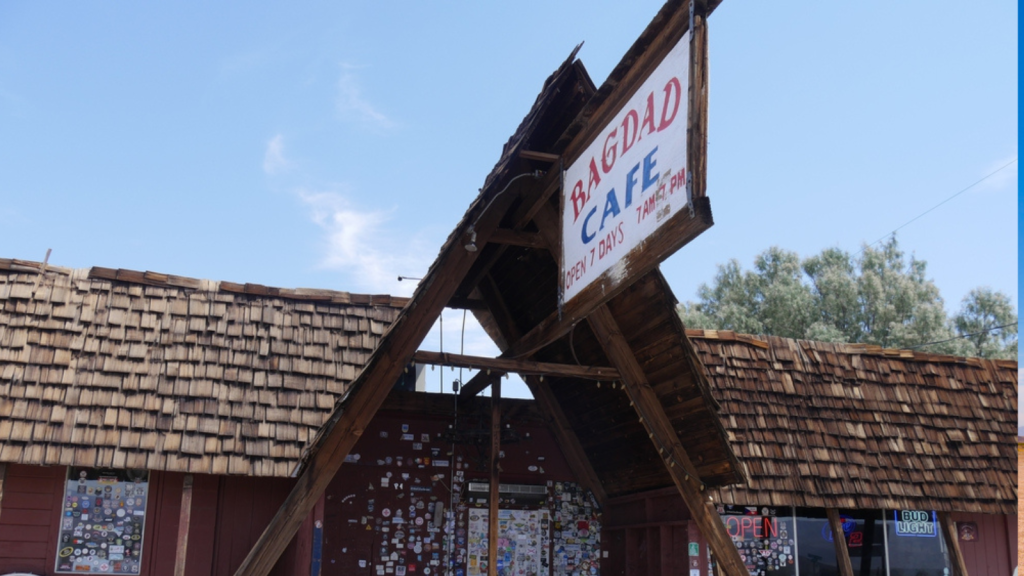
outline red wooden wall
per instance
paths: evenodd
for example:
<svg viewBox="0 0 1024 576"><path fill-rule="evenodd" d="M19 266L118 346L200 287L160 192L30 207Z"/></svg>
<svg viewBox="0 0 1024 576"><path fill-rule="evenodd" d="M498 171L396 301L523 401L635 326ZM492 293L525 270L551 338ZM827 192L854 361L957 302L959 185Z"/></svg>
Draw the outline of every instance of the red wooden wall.
<svg viewBox="0 0 1024 576"><path fill-rule="evenodd" d="M692 570L698 570L701 576L709 576L707 545L675 487L618 498L611 500L605 513L605 525L602 539L609 556L602 563L602 576L688 576ZM690 541L699 545L699 556L690 557L688 548Z"/></svg>
<svg viewBox="0 0 1024 576"><path fill-rule="evenodd" d="M294 484L293 479L195 475L186 572L191 576L231 576L276 512ZM21 571L42 575L53 574L67 468L61 467L43 467L8 464L0 509L0 574ZM142 576L173 576L184 474L153 472L150 477L148 509L144 537ZM275 576L309 575L312 521L308 519L271 573Z"/></svg>
<svg viewBox="0 0 1024 576"><path fill-rule="evenodd" d="M955 522L973 522L977 524L978 538L974 541L960 541L959 544L964 556L968 572L972 576L1009 576L1017 565L1018 554L1017 527L1014 517L1002 515L993 515L957 513L951 515Z"/></svg>

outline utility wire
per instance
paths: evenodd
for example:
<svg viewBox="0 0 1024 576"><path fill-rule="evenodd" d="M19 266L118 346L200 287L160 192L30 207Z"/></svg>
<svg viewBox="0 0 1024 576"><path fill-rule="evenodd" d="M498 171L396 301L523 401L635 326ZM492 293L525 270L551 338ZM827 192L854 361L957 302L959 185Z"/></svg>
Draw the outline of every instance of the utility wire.
<svg viewBox="0 0 1024 576"><path fill-rule="evenodd" d="M889 237L893 235L899 230L921 218L946 203L976 186L994 175L1010 166L1019 160L1015 157L1014 159L1000 167L973 183L908 221L898 227L875 241L862 247L858 254L862 253L868 248L877 244Z"/></svg>
<svg viewBox="0 0 1024 576"><path fill-rule="evenodd" d="M993 331L1017 325L1017 322L1007 324L993 327L971 334L962 335L938 341L926 343L908 347L906 348L911 350L927 346L973 337Z"/></svg>

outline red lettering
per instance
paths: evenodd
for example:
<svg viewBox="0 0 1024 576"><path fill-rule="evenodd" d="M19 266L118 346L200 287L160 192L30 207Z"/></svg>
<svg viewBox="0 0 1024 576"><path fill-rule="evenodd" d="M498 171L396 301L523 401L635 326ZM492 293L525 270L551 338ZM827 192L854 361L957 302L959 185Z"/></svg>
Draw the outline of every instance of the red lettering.
<svg viewBox="0 0 1024 576"><path fill-rule="evenodd" d="M601 178L597 168L596 162L594 158L591 158L589 169L589 177L587 189L587 200L589 203L593 189L600 184Z"/></svg>
<svg viewBox="0 0 1024 576"><path fill-rule="evenodd" d="M647 134L655 132L655 121L654 98L653 92L648 95L643 121L641 123L641 129L638 133L638 139L642 139L643 134L642 129L647 127Z"/></svg>
<svg viewBox="0 0 1024 576"><path fill-rule="evenodd" d="M611 148L609 148L608 144L617 134L617 129L613 129L606 137L602 156L602 169L606 174L613 168L616 158L616 150L617 142L612 144Z"/></svg>
<svg viewBox="0 0 1024 576"><path fill-rule="evenodd" d="M630 109L623 119L622 124L623 133L622 136L622 155L625 155L634 143L638 134L639 120L636 110Z"/></svg>
<svg viewBox="0 0 1024 576"><path fill-rule="evenodd" d="M573 223L575 223L587 201L587 195L583 191L583 185L582 180L578 180L573 187L570 199L572 203L574 214Z"/></svg>
<svg viewBox="0 0 1024 576"><path fill-rule="evenodd" d="M658 131L664 130L672 123L678 111L681 101L681 86L677 77L672 77L664 87L665 97ZM674 96L674 103L671 112L669 116L669 100Z"/></svg>

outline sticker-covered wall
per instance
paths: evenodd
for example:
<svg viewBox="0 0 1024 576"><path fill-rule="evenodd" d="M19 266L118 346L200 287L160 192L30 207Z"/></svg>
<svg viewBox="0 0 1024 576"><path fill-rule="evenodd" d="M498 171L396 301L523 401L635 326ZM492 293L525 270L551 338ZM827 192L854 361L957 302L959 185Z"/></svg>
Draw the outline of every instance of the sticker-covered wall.
<svg viewBox="0 0 1024 576"><path fill-rule="evenodd" d="M458 417L443 410L383 411L376 416L328 488L324 496L322 574L349 574L363 576L478 576L486 574L488 473L490 437L489 402L484 399L460 408ZM598 575L600 556L600 513L591 495L577 485L554 438L528 403L504 400L500 459L498 569L502 576L551 575L555 576Z"/></svg>

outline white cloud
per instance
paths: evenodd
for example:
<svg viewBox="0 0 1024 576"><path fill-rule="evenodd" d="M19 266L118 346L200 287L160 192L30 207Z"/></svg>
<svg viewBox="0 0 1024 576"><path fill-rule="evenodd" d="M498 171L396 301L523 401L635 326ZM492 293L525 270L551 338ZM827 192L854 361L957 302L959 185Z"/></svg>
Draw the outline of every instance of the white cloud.
<svg viewBox="0 0 1024 576"><path fill-rule="evenodd" d="M298 189L297 194L311 210L311 218L325 233L324 254L320 263L322 267L350 273L352 290L399 295L410 295L416 286L414 281L398 281L398 275L422 276L433 259L428 257L424 242L387 228L389 214L382 211L359 211L339 192L312 192Z"/></svg>
<svg viewBox="0 0 1024 576"><path fill-rule="evenodd" d="M263 169L266 174L271 175L275 175L288 169L291 165L290 161L285 157L284 150L283 134L277 134L267 142L263 162Z"/></svg>
<svg viewBox="0 0 1024 576"><path fill-rule="evenodd" d="M361 87L358 79L354 73L355 67L343 63L341 75L338 82L338 91L336 105L339 115L343 120L360 122L370 124L379 128L390 128L394 126L394 122L386 115L381 112L363 96Z"/></svg>
<svg viewBox="0 0 1024 576"><path fill-rule="evenodd" d="M984 169L981 176L992 174L975 187L975 192L990 191L997 191L1009 189L1016 191L1018 179L1018 167L1019 163L1015 162L1017 155L1015 154L993 162Z"/></svg>

